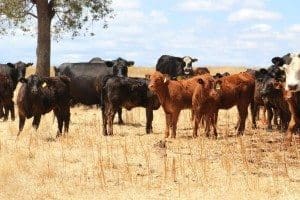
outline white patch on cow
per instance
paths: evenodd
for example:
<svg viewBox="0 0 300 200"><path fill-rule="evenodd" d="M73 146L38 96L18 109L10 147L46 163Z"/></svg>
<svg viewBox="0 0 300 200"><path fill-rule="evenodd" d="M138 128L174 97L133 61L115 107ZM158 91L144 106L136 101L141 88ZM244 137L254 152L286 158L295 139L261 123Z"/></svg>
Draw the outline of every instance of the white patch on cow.
<svg viewBox="0 0 300 200"><path fill-rule="evenodd" d="M286 80L285 89L288 91L295 86L296 86L296 89L291 91L296 92L300 91L300 60L299 53L293 53L290 55L291 59L291 63L287 65L288 64L283 65L284 70L285 68L286 76Z"/></svg>
<svg viewBox="0 0 300 200"><path fill-rule="evenodd" d="M184 68L182 69L184 69L184 73L187 74L189 74L192 69L192 58L188 56L187 56L183 58L183 60L185 64Z"/></svg>

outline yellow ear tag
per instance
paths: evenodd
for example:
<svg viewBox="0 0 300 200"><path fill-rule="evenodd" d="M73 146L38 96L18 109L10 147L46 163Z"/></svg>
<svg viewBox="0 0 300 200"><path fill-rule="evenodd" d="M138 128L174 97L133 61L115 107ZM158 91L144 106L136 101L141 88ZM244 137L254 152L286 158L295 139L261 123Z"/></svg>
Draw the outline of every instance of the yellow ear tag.
<svg viewBox="0 0 300 200"><path fill-rule="evenodd" d="M45 81L42 85L43 89L44 88L48 85L47 84Z"/></svg>
<svg viewBox="0 0 300 200"><path fill-rule="evenodd" d="M215 88L217 89L215 90L220 90L221 88L220 84L218 83L217 83Z"/></svg>

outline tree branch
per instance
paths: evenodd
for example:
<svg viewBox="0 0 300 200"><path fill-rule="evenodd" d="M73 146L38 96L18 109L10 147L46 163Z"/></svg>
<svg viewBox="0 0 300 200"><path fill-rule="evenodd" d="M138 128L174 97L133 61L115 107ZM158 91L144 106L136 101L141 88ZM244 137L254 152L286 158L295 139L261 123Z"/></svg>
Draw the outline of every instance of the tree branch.
<svg viewBox="0 0 300 200"><path fill-rule="evenodd" d="M35 18L38 18L37 15L34 14L30 12L27 12L28 15L30 15Z"/></svg>

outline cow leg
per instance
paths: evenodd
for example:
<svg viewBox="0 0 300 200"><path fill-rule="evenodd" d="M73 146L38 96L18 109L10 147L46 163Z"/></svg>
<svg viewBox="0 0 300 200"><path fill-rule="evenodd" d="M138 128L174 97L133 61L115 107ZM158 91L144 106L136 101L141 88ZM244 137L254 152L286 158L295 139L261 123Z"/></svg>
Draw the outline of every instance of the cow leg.
<svg viewBox="0 0 300 200"><path fill-rule="evenodd" d="M216 127L217 122L217 118L215 117L216 113L212 114L212 118L211 116L212 121L212 125L215 139L217 139L218 135Z"/></svg>
<svg viewBox="0 0 300 200"><path fill-rule="evenodd" d="M102 108L102 120L103 128L102 126L103 131L102 131L104 136L107 136L107 115L106 106L104 105L103 104L101 110Z"/></svg>
<svg viewBox="0 0 300 200"><path fill-rule="evenodd" d="M19 113L19 131L17 135L18 137L23 129L25 123L25 119L26 119L24 115L23 117L23 115Z"/></svg>
<svg viewBox="0 0 300 200"><path fill-rule="evenodd" d="M205 126L205 131L206 137L209 137L210 136L210 132L211 120L212 120L209 115L210 114L204 116L204 118L206 123Z"/></svg>
<svg viewBox="0 0 300 200"><path fill-rule="evenodd" d="M251 102L250 106L251 110L252 126L253 129L256 129L257 128L256 119L259 109L258 110L259 106L258 107L257 103L253 102Z"/></svg>
<svg viewBox="0 0 300 200"><path fill-rule="evenodd" d="M9 106L5 105L4 105L4 119L2 120L7 121L8 120L9 110Z"/></svg>
<svg viewBox="0 0 300 200"><path fill-rule="evenodd" d="M122 108L119 108L117 112L118 112L118 124L120 125L124 125L124 123L122 119Z"/></svg>
<svg viewBox="0 0 300 200"><path fill-rule="evenodd" d="M11 120L14 121L15 119L15 112L14 107L14 103L10 98L10 100L7 106L8 112L9 113L10 111L11 115Z"/></svg>
<svg viewBox="0 0 300 200"><path fill-rule="evenodd" d="M68 133L69 129L70 115L70 108L68 105L64 112L64 132L67 133Z"/></svg>
<svg viewBox="0 0 300 200"><path fill-rule="evenodd" d="M171 123L171 114L165 113L166 126L165 127L165 138L168 138L169 136L169 131Z"/></svg>
<svg viewBox="0 0 300 200"><path fill-rule="evenodd" d="M41 115L38 115L34 116L33 120L32 125L37 131L38 128L40 123Z"/></svg>
<svg viewBox="0 0 300 200"><path fill-rule="evenodd" d="M273 113L272 108L268 105L266 106L267 114L267 131L273 130L272 129L272 123Z"/></svg>
<svg viewBox="0 0 300 200"><path fill-rule="evenodd" d="M274 125L278 126L279 125L278 120L279 115L280 117L279 112L280 112L279 109L275 108L273 109L274 111L274 116L273 121Z"/></svg>
<svg viewBox="0 0 300 200"><path fill-rule="evenodd" d="M199 124L201 117L201 116L195 113L198 113L194 111L193 113L193 117L192 117L194 122L193 133L193 138L194 138L198 137L198 130Z"/></svg>
<svg viewBox="0 0 300 200"><path fill-rule="evenodd" d="M152 132L153 132L152 126L153 116L153 110L150 108L146 108L146 133L148 134Z"/></svg>
<svg viewBox="0 0 300 200"><path fill-rule="evenodd" d="M4 116L3 107L2 103L0 103L0 118L3 118Z"/></svg>
<svg viewBox="0 0 300 200"><path fill-rule="evenodd" d="M62 111L62 109L56 108L52 111L54 111L55 116L57 119L58 126L58 130L57 133L56 138L60 137L62 135L62 131L64 118Z"/></svg>
<svg viewBox="0 0 300 200"><path fill-rule="evenodd" d="M176 138L176 133L177 125L178 117L180 113L180 111L178 112L176 112L172 114L171 118L172 122L171 120L172 126L172 133L171 138Z"/></svg>
<svg viewBox="0 0 300 200"><path fill-rule="evenodd" d="M248 113L248 105L246 104L241 104L239 105L238 105L239 121L239 125L237 130L237 134L239 135L243 135L245 128L245 123Z"/></svg>
<svg viewBox="0 0 300 200"><path fill-rule="evenodd" d="M108 117L108 135L113 135L113 120L116 112L115 109L111 108L110 110L109 108Z"/></svg>

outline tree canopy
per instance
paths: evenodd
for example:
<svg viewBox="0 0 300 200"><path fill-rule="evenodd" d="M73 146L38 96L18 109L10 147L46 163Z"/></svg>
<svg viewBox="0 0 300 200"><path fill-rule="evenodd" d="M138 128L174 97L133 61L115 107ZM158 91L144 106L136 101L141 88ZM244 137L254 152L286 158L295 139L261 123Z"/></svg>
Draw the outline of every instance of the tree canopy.
<svg viewBox="0 0 300 200"><path fill-rule="evenodd" d="M70 33L73 38L81 34L86 35L95 35L90 28L96 22L101 22L101 24L105 29L107 26L107 18L113 18L113 10L111 7L112 0L0 0L0 34L13 34L16 29L14 28L20 28L22 31L31 33L33 35L37 35L37 73L42 75L49 76L51 37L60 38L63 33ZM37 21L37 26L32 25Z"/></svg>

